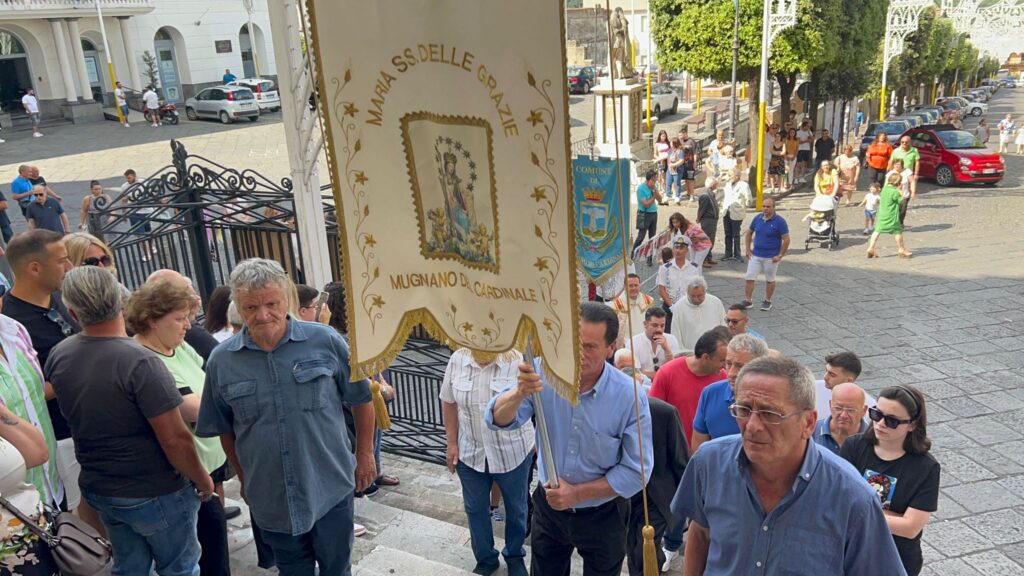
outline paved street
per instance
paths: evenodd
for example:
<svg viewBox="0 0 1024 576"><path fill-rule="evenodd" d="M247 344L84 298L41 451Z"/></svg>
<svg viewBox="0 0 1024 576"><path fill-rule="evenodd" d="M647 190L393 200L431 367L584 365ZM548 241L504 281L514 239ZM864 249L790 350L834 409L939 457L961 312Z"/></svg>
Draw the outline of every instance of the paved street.
<svg viewBox="0 0 1024 576"><path fill-rule="evenodd" d="M907 245L915 254L910 261L897 258L890 238L880 241L881 260L866 260L861 208L842 208L838 219L843 241L836 251L803 249L807 226L800 222L811 199L806 189L786 198L779 211L790 223L794 246L780 268L779 286L771 312L752 311L752 327L764 334L771 346L802 361L820 374L826 354L847 349L864 358L865 370L860 383L873 393L892 383L914 384L927 395L932 450L943 466L939 509L924 533L925 575L1024 575L1024 309L1024 240L1019 233L1024 223L1024 156L1007 156L1008 176L998 187L939 187L923 182L908 217ZM77 224L77 205L93 177L112 187L129 166L145 176L169 162L168 137L182 139L189 151L233 167L254 167L274 179L287 175L287 156L278 115L270 115L253 124L231 126L183 121L180 126L152 129L139 122L127 130L111 122L94 126L55 128L43 138L33 139L24 133L5 135L9 142L0 146L0 169L5 193L19 163L36 163L73 212L72 225ZM383 543L413 551L415 542L400 539L394 513L378 524L381 506L402 509L432 505L434 517L453 525L465 525L456 486L446 470L385 458L389 473L417 475L369 503L357 503L357 511L371 532L357 544L364 555ZM728 304L742 299L742 266L726 262L707 274L712 292ZM991 100L990 125L1009 112L1024 112L1024 90L1003 89ZM573 97L573 140L587 135L592 97ZM254 573L251 544L236 556L241 573ZM433 501L427 487L440 487L449 495ZM665 222L672 209L662 208L661 223ZM682 211L692 218L695 208L686 206Z"/></svg>

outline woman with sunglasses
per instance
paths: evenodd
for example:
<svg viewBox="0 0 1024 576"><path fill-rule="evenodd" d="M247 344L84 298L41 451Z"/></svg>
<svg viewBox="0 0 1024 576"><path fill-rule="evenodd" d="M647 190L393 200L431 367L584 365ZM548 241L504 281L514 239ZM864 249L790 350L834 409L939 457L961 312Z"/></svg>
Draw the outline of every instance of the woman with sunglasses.
<svg viewBox="0 0 1024 576"><path fill-rule="evenodd" d="M100 239L86 232L77 232L64 236L63 242L68 255L68 260L73 267L84 266L98 266L107 270L116 277L118 276L117 270L114 264L113 254L109 247Z"/></svg>
<svg viewBox="0 0 1024 576"><path fill-rule="evenodd" d="M882 503L886 519L908 576L917 576L922 568L921 536L925 525L937 507L940 479L940 465L929 453L931 443L926 430L927 422L925 400L921 392L911 386L896 385L883 389L877 399L877 404L867 412L873 424L865 432L848 438L841 449L841 456L851 463L878 493Z"/></svg>

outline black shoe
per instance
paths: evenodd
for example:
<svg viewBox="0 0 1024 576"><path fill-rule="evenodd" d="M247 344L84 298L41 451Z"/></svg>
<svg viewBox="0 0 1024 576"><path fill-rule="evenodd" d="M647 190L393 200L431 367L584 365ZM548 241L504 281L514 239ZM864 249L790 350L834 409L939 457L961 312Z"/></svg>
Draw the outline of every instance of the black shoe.
<svg viewBox="0 0 1024 576"><path fill-rule="evenodd" d="M489 576L498 570L500 565L497 561L492 564L485 564L477 563L471 573L476 574L483 576Z"/></svg>
<svg viewBox="0 0 1024 576"><path fill-rule="evenodd" d="M239 506L228 506L224 508L225 519L229 520L240 516L242 512Z"/></svg>
<svg viewBox="0 0 1024 576"><path fill-rule="evenodd" d="M525 562L523 558L511 558L513 559L506 558L506 563L508 576L528 576L528 571L525 565Z"/></svg>
<svg viewBox="0 0 1024 576"><path fill-rule="evenodd" d="M361 494L370 497L375 496L379 491L379 486L375 483L371 483L371 485L366 488Z"/></svg>

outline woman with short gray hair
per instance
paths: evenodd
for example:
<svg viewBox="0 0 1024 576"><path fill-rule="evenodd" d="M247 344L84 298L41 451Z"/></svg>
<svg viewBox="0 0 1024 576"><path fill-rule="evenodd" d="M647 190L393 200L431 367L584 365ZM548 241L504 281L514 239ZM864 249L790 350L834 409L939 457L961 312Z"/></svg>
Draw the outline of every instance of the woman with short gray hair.
<svg viewBox="0 0 1024 576"><path fill-rule="evenodd" d="M92 266L81 266L68 271L62 284L62 296L65 304L83 327L107 322L116 318L122 309L122 291L115 277L104 269Z"/></svg>

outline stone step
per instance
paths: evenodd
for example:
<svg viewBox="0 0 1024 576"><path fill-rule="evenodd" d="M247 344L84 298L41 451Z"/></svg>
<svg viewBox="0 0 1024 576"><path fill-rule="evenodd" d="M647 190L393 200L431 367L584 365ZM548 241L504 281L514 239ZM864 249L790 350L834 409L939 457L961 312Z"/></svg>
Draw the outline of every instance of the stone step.
<svg viewBox="0 0 1024 576"><path fill-rule="evenodd" d="M352 572L353 576L434 576L438 575L453 576L471 576L472 572L433 561L418 555L408 553L402 550L381 545L375 548L354 566Z"/></svg>

